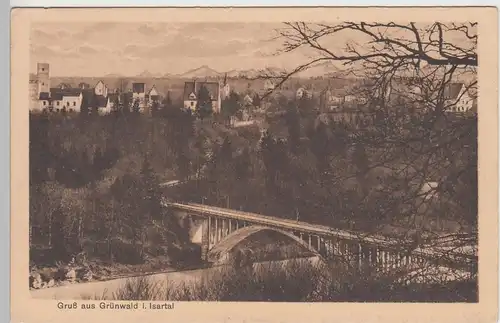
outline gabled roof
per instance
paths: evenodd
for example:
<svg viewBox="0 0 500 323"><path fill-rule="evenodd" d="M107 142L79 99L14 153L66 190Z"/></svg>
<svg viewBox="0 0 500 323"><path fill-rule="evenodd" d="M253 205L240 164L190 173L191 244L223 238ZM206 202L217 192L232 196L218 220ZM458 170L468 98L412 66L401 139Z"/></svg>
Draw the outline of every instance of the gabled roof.
<svg viewBox="0 0 500 323"><path fill-rule="evenodd" d="M50 91L50 96L52 100L62 100L63 97L75 97L80 96L81 92L82 93L81 89L76 88L63 88L65 89L57 88L51 88Z"/></svg>
<svg viewBox="0 0 500 323"><path fill-rule="evenodd" d="M158 95L158 92L155 85L154 84L148 92L148 96L149 95L155 96ZM153 90L154 92L152 95ZM155 93L157 94L154 94Z"/></svg>
<svg viewBox="0 0 500 323"><path fill-rule="evenodd" d="M51 88L50 91L50 98L53 100L62 100L63 94L61 89L59 88Z"/></svg>
<svg viewBox="0 0 500 323"><path fill-rule="evenodd" d="M444 93L444 98L448 100L452 100L457 99L460 94L462 89L464 85L463 83L450 83L445 86Z"/></svg>
<svg viewBox="0 0 500 323"><path fill-rule="evenodd" d="M49 100L50 98L50 93L48 92L40 92L39 99L40 100Z"/></svg>
<svg viewBox="0 0 500 323"><path fill-rule="evenodd" d="M82 92L82 90L77 88L67 88L62 91L63 96L80 96Z"/></svg>
<svg viewBox="0 0 500 323"><path fill-rule="evenodd" d="M135 93L144 93L145 91L145 83L141 83L135 82L136 83L132 83L132 91Z"/></svg>

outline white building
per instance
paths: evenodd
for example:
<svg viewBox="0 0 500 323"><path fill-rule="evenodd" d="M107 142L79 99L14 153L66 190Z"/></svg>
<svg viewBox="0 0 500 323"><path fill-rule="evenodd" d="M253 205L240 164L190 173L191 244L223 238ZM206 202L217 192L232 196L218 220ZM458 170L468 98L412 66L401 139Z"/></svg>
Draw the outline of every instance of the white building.
<svg viewBox="0 0 500 323"><path fill-rule="evenodd" d="M312 93L306 89L302 87L300 88L299 88L295 94L295 97L300 100L300 99L304 98L308 98L308 99L312 98Z"/></svg>
<svg viewBox="0 0 500 323"><path fill-rule="evenodd" d="M67 94L63 94L62 99L62 105L63 109L66 109L66 111L71 112L80 112L81 110L81 105L83 96L81 91L76 92L76 91L72 92L68 92Z"/></svg>
<svg viewBox="0 0 500 323"><path fill-rule="evenodd" d="M357 97L354 95L345 95L343 99L344 102L349 103L356 102Z"/></svg>
<svg viewBox="0 0 500 323"><path fill-rule="evenodd" d="M476 100L477 100L476 96L469 90L465 84L461 83L452 83L447 85L444 91L445 101L445 112L456 112L458 113L471 111L477 104Z"/></svg>

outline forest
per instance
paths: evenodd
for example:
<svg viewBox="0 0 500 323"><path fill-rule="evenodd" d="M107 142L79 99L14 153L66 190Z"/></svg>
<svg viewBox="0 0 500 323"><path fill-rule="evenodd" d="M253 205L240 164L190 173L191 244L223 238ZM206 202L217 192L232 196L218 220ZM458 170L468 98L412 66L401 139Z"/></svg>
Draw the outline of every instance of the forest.
<svg viewBox="0 0 500 323"><path fill-rule="evenodd" d="M162 198L203 203L342 228L359 232L401 236L417 241L438 236L467 234L474 241L477 230L477 116L459 117L401 106L391 112L376 110L351 120L335 118L330 114L319 112L314 100L275 101L271 110L280 112L265 115L267 128L230 129L221 116L191 114L174 107L164 108L151 116L134 113L115 113L105 116L90 115L30 114L30 231L31 261L36 264L46 261L68 261L71 256L83 251L91 258L126 264L144 263L147 259L162 256L177 264L193 255L186 229L159 204ZM159 183L172 179L189 179L185 185L172 189L161 189ZM227 114L236 113L238 109L225 103ZM430 182L440 183L430 190L422 190Z"/></svg>

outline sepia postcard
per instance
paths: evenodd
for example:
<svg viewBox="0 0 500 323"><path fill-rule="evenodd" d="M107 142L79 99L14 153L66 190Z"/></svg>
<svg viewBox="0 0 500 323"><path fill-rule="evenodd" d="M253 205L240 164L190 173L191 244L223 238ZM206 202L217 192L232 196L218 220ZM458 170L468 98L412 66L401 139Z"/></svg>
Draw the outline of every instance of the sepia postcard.
<svg viewBox="0 0 500 323"><path fill-rule="evenodd" d="M498 31L497 8L480 7L392 8L98 8L16 9L12 11L11 67L12 183L11 241L12 323L59 322L352 322L493 322L497 321L498 261Z"/></svg>

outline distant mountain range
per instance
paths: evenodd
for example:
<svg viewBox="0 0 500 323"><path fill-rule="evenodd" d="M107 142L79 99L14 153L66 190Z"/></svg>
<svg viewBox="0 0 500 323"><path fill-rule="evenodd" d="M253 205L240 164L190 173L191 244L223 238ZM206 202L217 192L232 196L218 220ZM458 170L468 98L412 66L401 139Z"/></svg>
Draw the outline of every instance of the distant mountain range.
<svg viewBox="0 0 500 323"><path fill-rule="evenodd" d="M199 67L180 74L166 74L152 73L147 70L137 75L137 77L146 78L162 78L160 77L169 78L167 77L176 78L217 78L226 76L230 78L256 78L260 75L266 74L267 75L280 75L286 71L280 68L270 67L260 70L256 69L240 70L235 69L224 72L220 72L206 65L203 65ZM297 76L305 77L322 76L329 75L333 73L339 73L339 69L332 65L334 64L322 63L324 64L319 64L307 70L297 74Z"/></svg>
<svg viewBox="0 0 500 323"><path fill-rule="evenodd" d="M291 70L287 71L273 67L269 67L261 70L255 69L240 70L234 69L224 72L220 72L206 65L203 65L199 67L179 74L161 73L153 73L147 70L134 76L128 76L117 74L108 74L103 77L106 78L133 78L133 77L149 79L156 78L182 78L186 79L201 78L222 78L227 75L228 78L245 78L254 79L264 74L277 76L285 72L291 72ZM341 78L350 78L355 77L347 73L330 61L325 61L325 62L313 65L307 69L297 73L293 76L304 78L322 77ZM468 81L475 78L475 75L470 73L465 73L457 77L458 80L467 82ZM422 68L424 70L429 67L426 66Z"/></svg>
<svg viewBox="0 0 500 323"><path fill-rule="evenodd" d="M203 65L203 66L190 70L182 74L176 75L177 76L183 78L187 78L206 77L217 77L222 76L221 73L220 73L206 65Z"/></svg>

